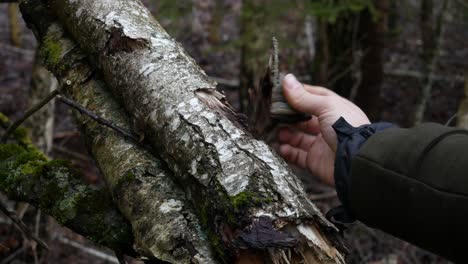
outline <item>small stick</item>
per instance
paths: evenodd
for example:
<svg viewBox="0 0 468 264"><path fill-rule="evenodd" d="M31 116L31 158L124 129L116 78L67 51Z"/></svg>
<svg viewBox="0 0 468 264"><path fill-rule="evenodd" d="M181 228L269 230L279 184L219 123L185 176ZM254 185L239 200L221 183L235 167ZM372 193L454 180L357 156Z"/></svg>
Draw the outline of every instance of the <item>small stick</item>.
<svg viewBox="0 0 468 264"><path fill-rule="evenodd" d="M75 248L81 250L81 251L97 258L99 258L108 262L116 264L119 264L119 260L115 257L104 252L93 248L88 247L77 242L60 235L56 235L54 238L64 244Z"/></svg>
<svg viewBox="0 0 468 264"><path fill-rule="evenodd" d="M42 100L31 108L21 117L13 123L6 129L5 133L0 140L0 143L5 143L10 135L14 131L27 119L32 115L39 110L50 101L59 94L61 89L56 89L50 93Z"/></svg>
<svg viewBox="0 0 468 264"><path fill-rule="evenodd" d="M315 194L313 194L309 195L309 199L313 201L324 200L333 198L337 197L337 195L336 191L330 191L330 192Z"/></svg>
<svg viewBox="0 0 468 264"><path fill-rule="evenodd" d="M12 263L9 261L12 261L14 259L20 254L26 250L26 248L27 247L23 246L21 247L16 250L10 255L1 261L0 264L5 264Z"/></svg>
<svg viewBox="0 0 468 264"><path fill-rule="evenodd" d="M99 116L87 109L82 106L76 102L72 100L61 95L57 95L57 99L69 106L75 109L81 113L89 117L94 120L100 124L108 127L121 134L125 137L139 143L139 141L137 137L132 134L132 133L121 127L111 123L111 122Z"/></svg>
<svg viewBox="0 0 468 264"><path fill-rule="evenodd" d="M13 212L12 212L2 203L0 203L0 211L2 212L13 221L19 230L21 230L25 235L28 239L36 241L40 246L47 250L49 250L49 248L45 242L39 238L34 235L29 229L23 221L19 219L17 215Z"/></svg>

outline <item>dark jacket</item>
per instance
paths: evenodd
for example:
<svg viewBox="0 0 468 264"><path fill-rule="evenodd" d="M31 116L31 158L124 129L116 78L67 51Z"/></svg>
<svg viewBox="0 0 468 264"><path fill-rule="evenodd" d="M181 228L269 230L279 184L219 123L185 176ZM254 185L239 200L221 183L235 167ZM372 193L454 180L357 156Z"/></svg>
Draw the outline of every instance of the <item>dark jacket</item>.
<svg viewBox="0 0 468 264"><path fill-rule="evenodd" d="M338 192L350 215L372 227L377 228L459 263L468 263L468 130L452 128L432 123L427 123L408 129L392 127L378 130L378 125L363 126L354 130L354 137L351 132L344 136L337 127L339 142L337 154L337 172L348 170L341 175L335 174ZM338 187L338 182L344 182L340 177L345 178L345 189ZM357 142L358 147L349 147ZM339 125L340 119L335 125Z"/></svg>

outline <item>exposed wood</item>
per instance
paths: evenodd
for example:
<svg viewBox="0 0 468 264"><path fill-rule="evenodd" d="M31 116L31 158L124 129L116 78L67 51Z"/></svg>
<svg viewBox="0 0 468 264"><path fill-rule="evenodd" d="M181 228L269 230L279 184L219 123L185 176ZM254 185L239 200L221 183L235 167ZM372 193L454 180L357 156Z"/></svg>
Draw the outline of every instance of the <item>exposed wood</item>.
<svg viewBox="0 0 468 264"><path fill-rule="evenodd" d="M160 154L174 173L174 178L184 189L186 195L192 203L218 257L226 263L235 260L241 251L246 250L253 255L259 252L266 262L275 261L285 263L282 256L288 251L292 252L292 262L306 261L322 263L343 263L343 256L335 247L337 231L308 199L299 180L287 167L286 163L270 150L266 144L254 139L233 122L235 114L225 102L224 96L215 90L216 86L184 51L160 26L145 7L138 1L111 0L93 1L54 0L47 3L83 49L94 57L96 63L113 94L121 101L134 122L133 130L142 135ZM259 229L256 223L266 218L269 241L264 237L247 235ZM282 246L286 238L291 241L286 246Z"/></svg>

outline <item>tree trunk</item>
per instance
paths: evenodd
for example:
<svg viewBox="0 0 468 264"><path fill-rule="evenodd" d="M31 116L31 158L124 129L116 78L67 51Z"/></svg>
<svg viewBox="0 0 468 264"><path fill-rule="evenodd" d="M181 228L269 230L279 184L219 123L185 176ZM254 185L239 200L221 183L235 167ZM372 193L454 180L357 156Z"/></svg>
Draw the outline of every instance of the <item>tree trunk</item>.
<svg viewBox="0 0 468 264"><path fill-rule="evenodd" d="M449 8L450 1L444 0L439 14L435 20L434 17L434 4L432 0L423 0L421 3L421 11L420 24L422 43L422 47L423 75L421 79L422 88L421 90L421 94L415 108L414 119L414 125L419 124L424 121L424 116L426 111L426 107L431 98L434 81L434 73L440 51L440 47L444 31L444 27L445 25L444 20L446 13Z"/></svg>
<svg viewBox="0 0 468 264"><path fill-rule="evenodd" d="M140 2L135 0L95 1L54 0L47 3L82 48L91 55L113 95L121 101L133 120L133 129L156 150L174 173L170 174L160 167L152 168L144 167L143 171L155 170L163 190L171 190L166 186L172 177L182 187L188 200L193 205L216 256L223 262L241 262L250 260L256 263L344 263L343 257L336 246L340 246L336 228L324 218L315 206L308 199L299 180L287 167L284 161L271 151L265 143L255 140L235 122L236 115L226 103L223 95L216 91L216 86L174 40L168 35ZM111 138L112 133L107 133L92 125L87 126L92 151L106 177L121 210L132 223L137 241L135 218L165 217L159 213L167 208L171 213L182 214L180 207L185 204L180 194L169 194L138 192L143 186L128 187L134 178L141 182L147 174L128 177L128 172L142 172L132 167L146 156L131 153L129 144L121 148ZM84 87L92 83L90 70L75 75L62 69L84 68L60 59L70 49L61 49L57 52L51 52L49 44L48 50L50 67L58 72L63 80L71 81L70 95L79 100ZM174 215L167 215L163 226L160 219L145 224L146 232L164 227L174 230ZM111 99L93 100L89 98L80 101L88 107L99 113L99 107ZM44 17L30 7L33 26L40 26L40 19ZM165 204L169 195L176 195L174 204ZM144 213L139 211L140 203L150 203ZM122 162L123 157L129 159L131 163ZM43 38L43 44L47 43L50 38ZM52 54L60 54L56 60ZM139 204L131 206L136 200Z"/></svg>
<svg viewBox="0 0 468 264"><path fill-rule="evenodd" d="M214 263L209 248L203 239L198 222L185 198L183 191L175 186L169 171L165 169L165 165L159 160L133 142L126 140L123 136L112 130L103 127L85 115L78 115L77 121L87 140L88 146L102 172L108 186L120 210L131 223L135 240L136 251L141 255L151 259L157 259L173 263ZM47 19L47 14L44 9L34 8L28 8L28 4L23 4L22 9L28 22L41 26L34 29L38 39L42 40L39 49L48 68L52 70L63 85L63 93L68 96L94 113L121 127L128 129L130 127L128 118L123 110L105 89L103 82L98 80L94 75L93 69L87 64L85 55L77 48L73 41L65 37L61 26Z"/></svg>
<svg viewBox="0 0 468 264"><path fill-rule="evenodd" d="M262 61L266 61L259 57L260 54L264 54L270 48L272 35L268 31L262 24L266 19L266 7L267 1L261 0L252 0L248 1L243 1L240 16L240 51L241 61L239 77L240 82L239 91L239 110L249 116L257 109L254 109L250 101L250 95L252 92L257 90L260 80L263 76L264 72L264 65L262 65ZM255 126L255 124L250 123L249 125Z"/></svg>
<svg viewBox="0 0 468 264"><path fill-rule="evenodd" d="M362 46L363 44L364 55L362 59L362 80L359 92L356 97L356 102L364 111L368 116L371 121L379 121L381 113L381 104L380 93L384 75L383 68L383 54L385 42L385 35L387 31L387 20L390 4L388 0L377 0L379 1L374 1L376 10L380 13L377 21L375 21L369 10L363 11L361 19L361 34L363 35Z"/></svg>

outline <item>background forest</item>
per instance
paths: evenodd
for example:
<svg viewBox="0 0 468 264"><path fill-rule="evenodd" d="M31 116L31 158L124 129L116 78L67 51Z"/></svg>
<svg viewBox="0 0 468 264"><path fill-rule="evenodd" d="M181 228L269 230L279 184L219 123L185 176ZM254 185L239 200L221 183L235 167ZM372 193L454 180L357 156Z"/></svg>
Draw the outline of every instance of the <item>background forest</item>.
<svg viewBox="0 0 468 264"><path fill-rule="evenodd" d="M246 113L252 110L248 102L249 90L257 86L266 66L272 35L278 39L280 50L280 69L282 73L293 73L306 83L324 86L355 102L368 114L372 121L389 121L405 127L428 121L468 127L465 97L468 92L468 0L294 0L191 0L177 1L167 0L155 1L143 0L145 4L171 36L177 39L208 75L214 79L236 109ZM36 40L21 18L17 4L0 2L0 111L14 121L31 105L45 95L42 87L54 87L57 83L35 58ZM52 250L44 252L20 233L4 215L0 213L0 263L118 263L112 252L94 246L89 241L67 229L56 224L53 219L26 204L9 201L1 194L0 199L11 207L36 234L48 242ZM27 123L34 141L51 157L70 160L83 171L86 182L96 185L104 185L101 176L87 152L68 107L58 101L30 118ZM345 241L351 253L348 258L348 263L448 263L440 258L381 232L356 223L345 232ZM336 193L297 170L304 180L311 199L325 212L338 204Z"/></svg>

